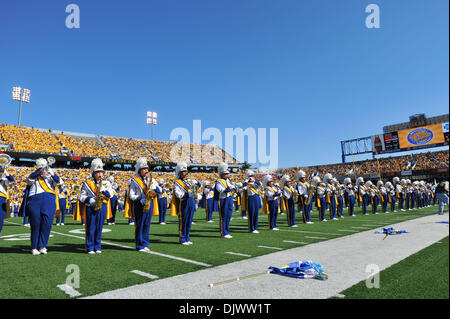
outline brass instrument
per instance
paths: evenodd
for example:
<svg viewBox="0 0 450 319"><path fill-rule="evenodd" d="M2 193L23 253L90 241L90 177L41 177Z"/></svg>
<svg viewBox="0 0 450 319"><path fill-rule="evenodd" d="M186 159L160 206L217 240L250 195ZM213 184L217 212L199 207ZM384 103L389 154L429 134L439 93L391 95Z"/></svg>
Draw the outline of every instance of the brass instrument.
<svg viewBox="0 0 450 319"><path fill-rule="evenodd" d="M11 163L12 159L8 154L0 154L0 172L3 173L6 169L7 166Z"/></svg>
<svg viewBox="0 0 450 319"><path fill-rule="evenodd" d="M53 157L48 157L47 162L48 162L47 169L49 169L56 161L57 160Z"/></svg>

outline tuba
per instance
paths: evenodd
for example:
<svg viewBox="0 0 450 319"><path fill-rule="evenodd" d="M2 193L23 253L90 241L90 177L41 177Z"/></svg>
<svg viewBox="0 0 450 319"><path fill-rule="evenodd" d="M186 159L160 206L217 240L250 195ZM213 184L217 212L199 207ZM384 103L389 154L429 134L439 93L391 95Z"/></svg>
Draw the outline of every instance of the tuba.
<svg viewBox="0 0 450 319"><path fill-rule="evenodd" d="M318 176L318 172L313 172L315 173L312 173L308 184L309 184L308 190L307 192L307 196L308 196L305 202L306 207L307 206L310 205L312 198L316 190L317 186L318 185L313 185L313 178L316 176Z"/></svg>
<svg viewBox="0 0 450 319"><path fill-rule="evenodd" d="M8 154L0 154L0 173L3 173L6 169L7 166L11 163L12 159Z"/></svg>

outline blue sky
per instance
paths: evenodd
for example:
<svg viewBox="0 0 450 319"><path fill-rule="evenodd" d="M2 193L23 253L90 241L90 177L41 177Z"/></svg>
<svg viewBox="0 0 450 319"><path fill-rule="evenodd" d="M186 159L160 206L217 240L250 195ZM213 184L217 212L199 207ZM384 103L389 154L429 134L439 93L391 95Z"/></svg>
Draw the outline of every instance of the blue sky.
<svg viewBox="0 0 450 319"><path fill-rule="evenodd" d="M158 111L160 121L154 131L156 139L169 140L170 132L178 126L192 130L193 120L201 119L203 128L216 127L224 134L225 128L278 128L278 163L280 167L303 166L341 162L340 141L382 133L382 126L407 121L409 116L416 113L424 113L431 116L448 113L449 95L448 0L381 1L367 0L270 0L141 0L119 1L56 0L40 1L4 0L0 4L0 123L17 124L18 104L11 99L12 86L31 88L31 103L23 106L22 125L104 135L150 139L151 129L145 124L146 110ZM380 8L381 29L369 29L365 27L366 5L376 3ZM80 29L69 29L65 27L66 8L72 2L80 7Z"/></svg>

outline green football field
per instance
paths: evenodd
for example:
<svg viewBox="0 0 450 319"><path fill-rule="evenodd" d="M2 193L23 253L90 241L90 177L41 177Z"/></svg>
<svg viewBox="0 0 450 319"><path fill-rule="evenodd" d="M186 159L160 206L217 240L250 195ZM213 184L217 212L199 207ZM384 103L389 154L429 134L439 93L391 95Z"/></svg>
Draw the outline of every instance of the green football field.
<svg viewBox="0 0 450 319"><path fill-rule="evenodd" d="M74 266L79 274L79 288L75 288L83 297L154 280L155 276L160 279L182 274L258 256L373 229L380 229L384 226L437 213L437 205L432 207L401 212L362 215L360 208L356 207L356 217L350 217L344 208L344 218L334 221L330 220L327 212L327 222L319 222L316 209L311 213L313 224L308 226L301 221L301 216L297 214L297 228L288 227L286 214L278 216L278 231L268 230L268 215L259 214L259 234L248 233L247 220L240 218L240 212L234 212L230 227L232 239L221 238L219 231L219 217L216 211L213 216L214 223L206 223L204 209L198 209L194 216L194 223L191 230L191 238L193 245L188 246L180 245L178 237L178 217L167 217L167 225L158 225L158 216L153 216L150 231L150 253L137 252L134 248L134 226L128 224L119 212L116 217L116 224L109 226L105 224L102 239L102 255L88 255L85 250L84 241L84 227L78 222L72 221L72 215L66 216L65 226L53 226L48 246L48 255L32 256L30 249L29 228L22 225L23 218L11 218L5 220L0 240L0 298L73 298L57 287L66 283L67 278L75 274ZM150 274L150 279L135 272Z"/></svg>

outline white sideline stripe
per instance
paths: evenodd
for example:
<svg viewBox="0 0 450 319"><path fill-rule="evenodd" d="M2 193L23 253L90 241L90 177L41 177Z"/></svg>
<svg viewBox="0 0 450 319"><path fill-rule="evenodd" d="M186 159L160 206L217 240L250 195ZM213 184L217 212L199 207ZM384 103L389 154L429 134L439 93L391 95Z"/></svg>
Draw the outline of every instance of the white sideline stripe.
<svg viewBox="0 0 450 319"><path fill-rule="evenodd" d="M247 257L251 257L251 255L239 253L231 252L224 252L227 254L240 256Z"/></svg>
<svg viewBox="0 0 450 319"><path fill-rule="evenodd" d="M204 263L184 258L165 254L151 251L147 252L147 253L176 260L194 264L206 267L210 267L211 265ZM135 248L118 244L113 243L105 241L102 241L102 245L107 245L114 246L127 249L131 249L134 250ZM64 236L76 238L80 239L85 240L85 238L79 236L68 234L52 231L50 232L52 233ZM7 223L19 225L24 225L6 221Z"/></svg>
<svg viewBox="0 0 450 319"><path fill-rule="evenodd" d="M360 232L356 230L351 230L341 229L337 231L348 232Z"/></svg>
<svg viewBox="0 0 450 319"><path fill-rule="evenodd" d="M158 276L147 273L137 270L132 270L131 273L134 273L138 275L152 279L156 279L160 278Z"/></svg>
<svg viewBox="0 0 450 319"><path fill-rule="evenodd" d="M283 242L290 243L299 244L303 244L301 245L309 244L306 242L300 242L287 240L283 240Z"/></svg>
<svg viewBox="0 0 450 319"><path fill-rule="evenodd" d="M374 224L370 225L366 224L362 224L362 226L374 227L378 227L386 225L384 224Z"/></svg>
<svg viewBox="0 0 450 319"><path fill-rule="evenodd" d="M328 239L330 238L319 237L305 236L305 238L314 239Z"/></svg>
<svg viewBox="0 0 450 319"><path fill-rule="evenodd" d="M57 285L57 289L58 288L67 294L71 297L77 297L82 295L82 294L75 290L73 287L66 284L60 284L62 285Z"/></svg>
<svg viewBox="0 0 450 319"><path fill-rule="evenodd" d="M276 247L264 246L256 246L259 248L264 248L278 250L282 250L283 248Z"/></svg>

